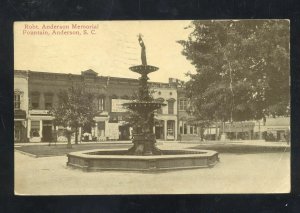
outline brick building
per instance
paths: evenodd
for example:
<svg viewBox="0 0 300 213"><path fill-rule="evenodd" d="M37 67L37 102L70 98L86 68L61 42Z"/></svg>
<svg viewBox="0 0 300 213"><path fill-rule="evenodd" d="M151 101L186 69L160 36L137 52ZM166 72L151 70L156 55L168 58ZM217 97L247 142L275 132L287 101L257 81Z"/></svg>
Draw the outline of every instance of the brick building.
<svg viewBox="0 0 300 213"><path fill-rule="evenodd" d="M95 102L98 112L94 119L96 125L90 126L85 126L78 131L83 140L129 140L131 137L131 129L128 124L123 120L127 112L122 106L122 103L128 102L133 94L138 90L139 84L138 79L121 78L105 76L98 76L98 73L92 70L83 71L80 75L71 74L53 73L29 71L15 71L15 80L22 72L22 75L27 75L28 89L24 94L27 98L27 112L27 117L23 119L27 122L27 137L30 142L47 142L55 140L62 141L66 140L63 129L53 124L53 117L48 113L51 108L56 106L58 102L58 93L62 90L66 90L74 84L82 82L85 84L87 90L95 95ZM157 92L154 93L155 98L162 100L168 104L155 116L159 121L163 123L163 130L159 124L156 129L159 139L168 140L176 140L177 136L177 97L176 88L167 83L161 83L151 82L150 87ZM21 83L16 82L15 85L21 85Z"/></svg>

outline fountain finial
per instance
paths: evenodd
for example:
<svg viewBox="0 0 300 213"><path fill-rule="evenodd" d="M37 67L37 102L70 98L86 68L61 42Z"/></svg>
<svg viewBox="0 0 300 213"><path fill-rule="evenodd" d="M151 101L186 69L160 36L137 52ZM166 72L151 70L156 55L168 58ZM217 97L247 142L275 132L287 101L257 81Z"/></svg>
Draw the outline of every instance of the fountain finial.
<svg viewBox="0 0 300 213"><path fill-rule="evenodd" d="M147 65L146 52L146 48L142 38L142 34L139 34L138 36L138 40L141 47L141 57L142 65L146 66Z"/></svg>

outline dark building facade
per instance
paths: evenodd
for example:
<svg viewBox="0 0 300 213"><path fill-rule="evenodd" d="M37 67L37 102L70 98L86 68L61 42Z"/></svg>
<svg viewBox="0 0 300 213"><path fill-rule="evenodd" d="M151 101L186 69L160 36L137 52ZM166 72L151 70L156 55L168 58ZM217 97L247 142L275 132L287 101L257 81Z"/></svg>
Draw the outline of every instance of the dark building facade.
<svg viewBox="0 0 300 213"><path fill-rule="evenodd" d="M110 137L113 139L119 139L119 128L123 121L124 111L120 110L118 103L122 103L123 100L128 100L138 87L138 81L133 79L119 78L115 78L107 76L98 76L98 74L92 70L82 71L81 75L38 72L29 71L29 79L28 83L29 97L29 110L28 125L30 142L31 141L35 142L57 140L66 140L62 132L60 135L59 127L54 126L52 122L53 117L48 114L48 110L57 105L58 101L58 95L61 90L66 90L74 85L82 83L85 85L87 90L95 95L95 106L97 107L98 115L94 118L95 126L86 126L80 130L80 134L85 134L88 140L95 138L99 140L105 140L108 134L114 132L118 132L118 134ZM123 130L120 138L129 139L128 130ZM53 132L57 132L57 136L52 135ZM115 127L115 131L111 129Z"/></svg>
<svg viewBox="0 0 300 213"><path fill-rule="evenodd" d="M131 127L124 121L124 117L128 112L122 107L122 103L128 102L137 91L140 83L137 79L121 78L105 76L99 76L94 70L86 70L80 74L82 75L29 71L17 71L21 73L27 72L28 78L28 91L27 93L28 111L26 119L27 125L27 137L29 142L65 141L66 139L63 128L59 126L55 126L53 122L53 117L48 113L50 109L58 104L58 95L61 90L66 90L74 85L83 83L88 91L94 94L95 99L94 104L97 108L98 113L94 118L94 125L88 125L79 129L79 135L81 139L85 141L90 140L104 141L105 140L130 140L132 135ZM176 88L164 83L151 82L150 87L154 90L158 89L158 95L168 103L171 102L165 108L169 110L162 109L162 112L157 113L156 117L163 122L166 128L160 131L160 139L168 140L176 140L177 128L177 113ZM168 90L168 98L164 97L164 90Z"/></svg>

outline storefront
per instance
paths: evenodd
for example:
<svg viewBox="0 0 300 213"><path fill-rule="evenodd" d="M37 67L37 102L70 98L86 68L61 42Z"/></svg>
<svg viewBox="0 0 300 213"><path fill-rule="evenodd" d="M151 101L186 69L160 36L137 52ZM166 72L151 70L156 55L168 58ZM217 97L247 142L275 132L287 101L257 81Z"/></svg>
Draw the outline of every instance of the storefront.
<svg viewBox="0 0 300 213"><path fill-rule="evenodd" d="M284 126L270 126L266 127L267 131L264 134L264 139L267 141L289 141L290 139L290 129L288 127Z"/></svg>
<svg viewBox="0 0 300 213"><path fill-rule="evenodd" d="M186 117L181 117L179 123L179 129L180 139L184 141L187 140L187 141L192 140L198 140L200 139L198 135L198 130L196 125L192 125L191 122L188 122Z"/></svg>
<svg viewBox="0 0 300 213"><path fill-rule="evenodd" d="M154 127L154 132L156 136L156 139L163 140L176 140L177 138L177 121L176 119L172 120L167 118L171 116L167 116L161 115L156 118L156 119ZM175 117L174 115L173 117Z"/></svg>
<svg viewBox="0 0 300 213"><path fill-rule="evenodd" d="M232 140L249 140L253 139L254 134L254 130L255 122L250 122L250 121L248 122L234 122L230 123L220 124L218 126L220 130L220 133L224 133L226 134L226 138Z"/></svg>
<svg viewBox="0 0 300 213"><path fill-rule="evenodd" d="M29 110L28 125L28 130L27 134L30 142L50 142L54 140L57 138L53 138L54 125L53 124L53 117L48 114L48 110Z"/></svg>
<svg viewBox="0 0 300 213"><path fill-rule="evenodd" d="M98 141L105 141L107 136L107 128L108 130L107 124L109 120L109 117L108 112L104 111L102 112L94 118L95 123L94 130L94 138Z"/></svg>
<svg viewBox="0 0 300 213"><path fill-rule="evenodd" d="M28 142L27 136L26 125L27 127L26 116L26 112L23 110L15 110L14 113L14 141L17 142Z"/></svg>
<svg viewBox="0 0 300 213"><path fill-rule="evenodd" d="M265 124L265 131L263 135L264 139L267 141L275 141L273 142L280 141L285 141L289 142L290 140L290 117L278 117L274 118L267 118Z"/></svg>

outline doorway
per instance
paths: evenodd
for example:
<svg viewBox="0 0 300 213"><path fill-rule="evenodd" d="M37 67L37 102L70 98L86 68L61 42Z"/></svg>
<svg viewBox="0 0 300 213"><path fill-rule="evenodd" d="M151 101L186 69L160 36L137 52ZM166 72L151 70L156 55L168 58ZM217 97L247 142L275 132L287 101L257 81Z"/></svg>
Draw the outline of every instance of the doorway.
<svg viewBox="0 0 300 213"><path fill-rule="evenodd" d="M122 125L124 126L119 126L119 140L130 140L130 138L129 125Z"/></svg>
<svg viewBox="0 0 300 213"><path fill-rule="evenodd" d="M43 122L42 137L42 141L45 142L51 142L52 140L52 121L44 120L45 121L41 121Z"/></svg>
<svg viewBox="0 0 300 213"><path fill-rule="evenodd" d="M158 120L160 121L156 121L155 124L155 131L156 139L164 139L164 121L162 120Z"/></svg>

